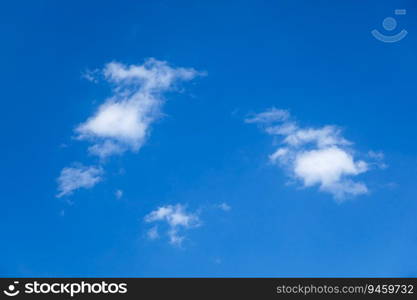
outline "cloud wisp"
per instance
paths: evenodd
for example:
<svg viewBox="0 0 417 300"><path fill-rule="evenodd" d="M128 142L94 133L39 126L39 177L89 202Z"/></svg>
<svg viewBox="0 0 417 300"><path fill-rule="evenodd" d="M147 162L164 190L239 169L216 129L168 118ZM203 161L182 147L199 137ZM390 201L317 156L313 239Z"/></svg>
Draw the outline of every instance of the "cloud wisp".
<svg viewBox="0 0 417 300"><path fill-rule="evenodd" d="M178 82L191 80L201 74L192 68L173 68L164 61L160 61L150 58L141 65L125 65L118 62L112 62L107 64L102 71L104 78L113 88L112 96L108 97L93 115L75 129L78 139L92 141L89 152L102 158L112 155L122 153L128 150L137 151L142 147L148 135L151 124L162 115L161 108L164 102L163 93L173 89Z"/></svg>
<svg viewBox="0 0 417 300"><path fill-rule="evenodd" d="M113 155L119 155L129 150L136 153L143 146L149 135L150 128L153 122L162 116L162 107L165 101L163 94L168 91L174 90L180 82L193 80L196 76L205 75L191 68L176 68L171 66L166 62L150 58L140 65L127 65L117 62L109 62L104 68L85 73L83 77L92 82L97 82L100 76L112 87L112 94L98 107L97 111L84 122L78 125L75 129L76 139L91 142L87 152L100 158L99 166L88 169L64 168L59 179L58 197L69 195L75 190L82 187L90 188L102 180L98 173L102 171L102 166L106 158Z"/></svg>
<svg viewBox="0 0 417 300"><path fill-rule="evenodd" d="M245 122L250 123L257 123L261 125L268 134L281 137L281 146L273 153L269 157L271 162L282 167L288 174L292 178L301 183L303 187L307 187L318 186L321 191L329 193L337 200L341 201L346 198L368 193L368 187L363 182L352 180L355 176L367 172L370 168L370 164L363 160L355 159L355 152L353 149L353 143L347 140L342 136L341 129L336 126L327 125L319 128L305 128L301 127L292 119L290 113L286 110L282 110L273 108L269 110L246 119Z"/></svg>
<svg viewBox="0 0 417 300"><path fill-rule="evenodd" d="M226 212L230 211L232 209L230 205L225 202L223 202L219 204L218 203L217 208Z"/></svg>
<svg viewBox="0 0 417 300"><path fill-rule="evenodd" d="M200 220L197 213L187 212L185 206L179 204L174 205L170 205L162 206L153 211L146 215L144 219L146 223L152 223L161 222L165 223L168 227L166 233L169 239L169 243L176 246L181 246L184 239L185 238L182 232L183 232L189 229L197 227L201 225ZM158 228L156 225L150 229L147 234L150 239L156 239L160 237L159 233Z"/></svg>
<svg viewBox="0 0 417 300"><path fill-rule="evenodd" d="M72 195L73 191L82 188L88 189L92 187L102 180L103 171L100 167L90 166L84 166L80 164L76 164L72 167L67 167L62 170L58 179L58 192L57 197L59 198L68 195Z"/></svg>

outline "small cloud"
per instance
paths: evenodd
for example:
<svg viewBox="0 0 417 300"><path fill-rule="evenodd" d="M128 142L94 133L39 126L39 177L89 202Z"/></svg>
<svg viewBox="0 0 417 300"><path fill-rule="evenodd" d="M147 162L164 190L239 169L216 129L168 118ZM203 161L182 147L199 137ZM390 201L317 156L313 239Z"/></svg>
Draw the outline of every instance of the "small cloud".
<svg viewBox="0 0 417 300"><path fill-rule="evenodd" d="M123 196L123 190L119 190L121 189L117 190L116 189L115 195L116 199L121 199Z"/></svg>
<svg viewBox="0 0 417 300"><path fill-rule="evenodd" d="M100 70L98 69L91 70L87 69L86 71L81 74L81 77L86 80L94 83L98 83L98 77L100 74Z"/></svg>
<svg viewBox="0 0 417 300"><path fill-rule="evenodd" d="M205 73L196 71L192 68L173 67L166 62L157 60L149 57L143 64L131 65L126 65L119 62L111 62L105 65L103 69L86 70L81 76L88 81L97 82L99 78L104 80L112 88L112 92L92 115L74 129L76 139L89 141L90 145L88 149L89 153L100 158L100 165L104 164L105 158L115 155L120 155L127 151L137 152L143 146L150 134L151 125L159 118L163 116L162 107L165 102L164 93L174 90L178 91L178 86L180 82L190 81L196 77L205 75ZM90 188L100 181L103 171L100 167L85 167L81 165L63 169L58 180L58 197L69 195L75 190L81 188Z"/></svg>
<svg viewBox="0 0 417 300"><path fill-rule="evenodd" d="M352 143L343 137L341 129L335 126L329 125L317 128L305 127L300 127L291 117L288 111L273 108L265 112L257 115L246 121L248 123L260 123L268 134L282 137L281 142L281 146L273 153L269 157L271 162L280 166L287 172L291 179L300 182L305 187L318 186L321 191L332 194L335 199L342 200L349 196L355 196L368 193L368 188L364 183L355 181L352 178L368 171L370 163L355 158L355 152L352 148ZM368 155L378 159L383 159L382 153L370 152Z"/></svg>
<svg viewBox="0 0 417 300"><path fill-rule="evenodd" d="M88 189L94 186L102 180L103 171L100 167L90 166L84 166L81 164L76 164L72 167L67 167L62 170L58 179L58 198L65 196L70 195L76 190L82 188Z"/></svg>
<svg viewBox="0 0 417 300"><path fill-rule="evenodd" d="M384 153L375 151L373 151L372 150L368 152L368 156L371 158L378 160L383 160L385 156Z"/></svg>
<svg viewBox="0 0 417 300"><path fill-rule="evenodd" d="M89 140L93 144L89 148L89 152L102 158L123 153L128 150L136 152L143 146L149 134L149 130L152 123L163 115L161 110L164 102L163 93L174 89L177 83L184 81L189 81L196 77L205 74L190 68L173 68L166 62L150 58L141 65L127 65L117 62L108 63L100 73L113 87L113 93L98 109L92 116L76 128L77 139ZM88 79L93 77L89 72L83 76Z"/></svg>
<svg viewBox="0 0 417 300"><path fill-rule="evenodd" d="M224 202L222 203L221 203L218 205L217 206L218 208L224 211L229 211L231 210L231 206Z"/></svg>
<svg viewBox="0 0 417 300"><path fill-rule="evenodd" d="M388 165L384 162L385 156L383 152L379 151L369 151L368 153L368 157L372 160L372 164L376 166L381 169L385 169L388 168Z"/></svg>
<svg viewBox="0 0 417 300"><path fill-rule="evenodd" d="M347 195L358 195L367 193L367 187L361 183L356 183L346 178L349 176L354 176L367 171L367 164L363 161L354 161L352 155L338 147L330 147L322 149L312 150L297 154L292 166L295 176L299 179L303 181L305 187L310 187L315 185L319 185L321 190L332 193L335 198L342 199Z"/></svg>
<svg viewBox="0 0 417 300"><path fill-rule="evenodd" d="M153 211L146 215L144 219L146 223L162 222L166 223L168 227L167 234L169 238L169 242L173 245L181 246L184 239L184 236L180 233L186 230L197 227L201 224L198 215L195 213L187 212L185 206L178 204L175 205L170 205L162 206ZM148 231L148 235L155 236L156 232L159 237L159 234L155 226Z"/></svg>
<svg viewBox="0 0 417 300"><path fill-rule="evenodd" d="M287 110L277 109L273 107L273 108L270 109L266 111L255 115L249 118L245 119L246 124L247 123L264 123L268 124L269 123L285 121L289 118L290 114Z"/></svg>

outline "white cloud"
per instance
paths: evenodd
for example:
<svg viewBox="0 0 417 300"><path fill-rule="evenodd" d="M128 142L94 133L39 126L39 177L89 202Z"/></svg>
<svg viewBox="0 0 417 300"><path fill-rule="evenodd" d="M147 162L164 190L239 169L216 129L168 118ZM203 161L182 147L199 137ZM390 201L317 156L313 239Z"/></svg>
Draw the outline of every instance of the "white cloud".
<svg viewBox="0 0 417 300"><path fill-rule="evenodd" d="M138 151L144 143L149 133L150 126L161 114L161 107L164 102L162 93L174 88L179 81L188 81L201 74L194 69L178 68L173 68L163 61L159 61L151 58L141 65L126 65L116 62L112 62L106 65L102 72L106 80L113 85L113 95L107 99L98 109L96 113L75 129L78 139L90 140L93 144L89 149L90 153L102 158L116 154L120 154L128 150Z"/></svg>
<svg viewBox="0 0 417 300"><path fill-rule="evenodd" d="M338 199L342 198L347 194L357 195L368 192L364 184L343 180L347 176L353 176L367 171L367 164L363 161L354 161L352 156L344 150L334 146L332 147L307 151L296 155L294 163L294 173L296 177L303 181L305 187L319 185L322 190L330 192Z"/></svg>
<svg viewBox="0 0 417 300"><path fill-rule="evenodd" d="M353 144L342 136L340 128L328 125L320 128L301 128L295 121L291 120L289 111L274 109L274 111L280 111L280 114L286 117L272 121L265 122L265 113L258 114L250 120L257 120L251 123L260 123L268 134L282 137L281 142L281 146L269 157L272 162L277 164L282 167L288 172L289 176L297 180L305 187L318 186L321 191L331 193L336 200L342 200L347 197L368 193L368 188L364 183L353 181L353 177L365 172L369 170L369 163L362 160L355 159L355 153L352 148ZM381 154L377 154L378 158L381 158Z"/></svg>
<svg viewBox="0 0 417 300"><path fill-rule="evenodd" d="M100 167L90 166L84 166L79 164L72 167L67 167L62 170L60 175L58 179L58 198L64 196L72 194L74 190L82 188L88 189L92 187L102 180L103 171Z"/></svg>
<svg viewBox="0 0 417 300"><path fill-rule="evenodd" d="M352 144L340 136L340 129L334 126L325 126L321 128L317 129L307 128L309 129L301 129L295 126L295 123L292 130L284 133L285 137L285 142L290 145L295 147L304 145L310 143L316 143L317 147L321 148L330 146L335 145L347 145Z"/></svg>
<svg viewBox="0 0 417 300"><path fill-rule="evenodd" d="M81 140L88 140L91 144L88 149L89 153L103 159L109 156L123 153L128 150L137 151L143 146L149 134L151 124L162 115L161 109L164 102L163 93L175 89L178 82L190 80L200 75L206 75L191 68L172 68L167 62L149 58L141 65L126 65L116 62L109 63L102 69L88 70L81 75L87 80L97 83L99 78L104 78L112 87L112 94L100 105L95 113L84 122L78 125L75 129L76 137ZM102 169L93 167L64 168L59 178L58 197L70 194L75 190L82 187L89 188L101 180Z"/></svg>
<svg viewBox="0 0 417 300"><path fill-rule="evenodd" d="M148 223L161 222L165 222L168 226L167 234L169 238L169 241L171 244L180 246L182 244L184 237L180 232L184 230L199 226L200 222L198 215L195 213L187 212L184 206L180 204L163 206L162 206L153 211L145 216L144 220ZM148 233L148 237L155 240L159 235L156 227L152 227Z"/></svg>

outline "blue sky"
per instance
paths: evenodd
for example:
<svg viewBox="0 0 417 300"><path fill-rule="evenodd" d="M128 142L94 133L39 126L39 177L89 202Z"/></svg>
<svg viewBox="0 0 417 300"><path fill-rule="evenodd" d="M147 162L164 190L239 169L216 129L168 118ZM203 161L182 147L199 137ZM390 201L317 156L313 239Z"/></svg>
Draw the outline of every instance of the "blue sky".
<svg viewBox="0 0 417 300"><path fill-rule="evenodd" d="M417 224L417 193L415 181L417 172L416 99L417 58L416 54L417 6L415 1L369 1L359 4L349 1L193 1L157 1L74 1L65 4L54 1L19 1L1 4L0 49L3 114L0 123L2 132L1 169L0 233L3 241L0 250L0 276L416 276ZM396 44L377 41L370 33L374 28L388 35L405 29L409 34ZM381 23L386 17L395 17L399 25L393 33L385 31ZM407 15L394 15L394 9L407 9ZM285 148L286 154L272 155Z"/></svg>

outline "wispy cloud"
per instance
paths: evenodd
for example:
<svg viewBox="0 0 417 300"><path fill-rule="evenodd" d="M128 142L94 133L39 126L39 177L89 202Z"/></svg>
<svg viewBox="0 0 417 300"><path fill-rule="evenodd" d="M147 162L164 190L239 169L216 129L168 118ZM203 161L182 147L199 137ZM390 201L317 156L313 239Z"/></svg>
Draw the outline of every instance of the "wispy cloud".
<svg viewBox="0 0 417 300"><path fill-rule="evenodd" d="M67 167L62 170L60 175L58 179L58 198L63 196L72 194L74 190L82 188L88 189L92 187L102 180L103 171L100 167L88 166L84 166L80 164L77 164L72 167Z"/></svg>
<svg viewBox="0 0 417 300"><path fill-rule="evenodd" d="M299 126L291 117L289 112L285 110L278 110L274 108L266 112L254 116L246 120L246 122L261 124L264 129L268 134L281 137L281 146L269 157L272 162L284 168L290 176L300 182L305 187L318 186L321 191L332 194L335 199L342 200L349 196L354 196L368 193L368 188L364 183L352 180L354 177L369 170L369 164L363 160L355 159L355 152L353 149L353 144L342 136L341 129L335 126L328 125L318 128L304 128ZM280 118L276 117L264 117L273 115L284 116ZM381 153L377 155L381 159Z"/></svg>
<svg viewBox="0 0 417 300"><path fill-rule="evenodd" d="M117 62L108 63L102 70L97 69L83 73L83 78L96 83L101 78L111 85L112 93L98 108L96 112L84 122L78 125L75 130L76 138L80 140L86 140L91 143L88 149L90 154L100 157L100 165L104 164L104 158L130 150L136 152L142 147L149 135L150 127L155 120L162 116L162 106L165 101L162 93L175 89L180 82L191 80L197 76L205 74L190 68L172 67L166 62L150 58L140 65L127 65ZM84 182L80 179L72 181L67 179L69 171L74 176L85 177L89 174L83 169L81 175L75 172L74 168L63 168L59 181L59 197L70 194L75 190L82 187L90 187L100 181L97 175ZM90 167L91 172L101 170L101 167ZM67 184L60 182L67 181Z"/></svg>
<svg viewBox="0 0 417 300"><path fill-rule="evenodd" d="M90 70L88 69L82 73L81 76L82 78L86 80L94 83L98 83L99 80L98 79L99 76L97 76L101 73L99 69Z"/></svg>
<svg viewBox="0 0 417 300"><path fill-rule="evenodd" d="M379 151L372 151L372 150L368 152L368 155L371 160L373 160L372 163L374 165L381 169L385 169L389 167L388 166L384 161L385 157L384 153L383 153Z"/></svg>
<svg viewBox="0 0 417 300"><path fill-rule="evenodd" d="M192 68L176 68L169 66L167 62L149 59L142 65L126 65L116 62L112 62L106 65L102 72L106 81L113 86L113 93L98 109L96 113L76 128L77 137L94 143L89 149L90 153L103 158L111 155L123 153L127 150L138 151L144 143L149 133L149 128L154 121L161 116L161 108L164 102L163 93L174 88L178 82L191 80L201 74Z"/></svg>
<svg viewBox="0 0 417 300"><path fill-rule="evenodd" d="M174 245L181 246L184 239L184 235L182 235L182 232L191 228L197 227L201 224L197 213L187 212L185 206L178 204L174 205L170 205L162 206L153 211L146 215L144 219L146 223L163 222L169 226L166 233L169 238L169 242ZM148 237L151 239L155 239L159 237L158 228L155 226L148 231Z"/></svg>
<svg viewBox="0 0 417 300"><path fill-rule="evenodd" d="M245 119L246 124L247 123L269 123L273 122L286 121L289 117L289 112L286 110L272 108L267 111L253 115L252 117Z"/></svg>
<svg viewBox="0 0 417 300"><path fill-rule="evenodd" d="M231 210L231 206L228 204L224 202L219 204L218 203L217 207L222 210L225 211L229 211Z"/></svg>

